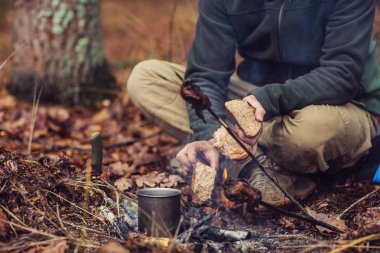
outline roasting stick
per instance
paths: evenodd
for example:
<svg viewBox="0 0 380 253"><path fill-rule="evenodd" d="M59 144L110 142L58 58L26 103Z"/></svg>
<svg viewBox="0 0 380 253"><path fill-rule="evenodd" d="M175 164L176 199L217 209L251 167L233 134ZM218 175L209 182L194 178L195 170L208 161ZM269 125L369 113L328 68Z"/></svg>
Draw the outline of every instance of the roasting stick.
<svg viewBox="0 0 380 253"><path fill-rule="evenodd" d="M277 182L266 170L249 150L240 140L230 128L223 119L217 116L214 111L210 108L207 109L210 113L227 131L233 138L249 156L258 166L263 173L282 191L287 198L291 201L301 210L304 215L310 218L314 219L302 206L298 201L294 199L294 198L287 190L277 183Z"/></svg>

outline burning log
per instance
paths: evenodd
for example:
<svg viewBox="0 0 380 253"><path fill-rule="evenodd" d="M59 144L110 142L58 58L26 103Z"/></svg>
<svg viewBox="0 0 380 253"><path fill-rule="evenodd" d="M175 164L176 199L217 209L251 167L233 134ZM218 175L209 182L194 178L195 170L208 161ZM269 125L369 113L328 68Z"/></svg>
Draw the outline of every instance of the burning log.
<svg viewBox="0 0 380 253"><path fill-rule="evenodd" d="M203 239L216 241L220 242L224 241L228 241L232 242L244 240L249 239L251 235L252 234L248 231L240 230L242 231L227 230L211 226L201 226L196 232L196 237Z"/></svg>

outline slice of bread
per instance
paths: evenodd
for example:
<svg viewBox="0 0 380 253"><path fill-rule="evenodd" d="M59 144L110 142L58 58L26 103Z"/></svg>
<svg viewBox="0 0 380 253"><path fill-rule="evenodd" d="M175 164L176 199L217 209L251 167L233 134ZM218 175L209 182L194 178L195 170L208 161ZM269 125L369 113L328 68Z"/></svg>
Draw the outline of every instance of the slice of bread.
<svg viewBox="0 0 380 253"><path fill-rule="evenodd" d="M233 138L229 134L225 128L221 127L215 132L213 136L216 140L213 146L218 149L221 153L227 157L232 160L241 160L245 159L249 156L248 155ZM249 145L245 144L248 149Z"/></svg>
<svg viewBox="0 0 380 253"><path fill-rule="evenodd" d="M262 124L255 119L255 110L248 102L241 100L232 100L225 103L225 106L227 110L233 117L238 125L244 133L246 136L251 138L256 136L259 132Z"/></svg>
<svg viewBox="0 0 380 253"><path fill-rule="evenodd" d="M215 169L200 162L196 163L192 178L192 183L191 187L194 194L201 202L205 202L211 198L215 180L216 176L216 171Z"/></svg>

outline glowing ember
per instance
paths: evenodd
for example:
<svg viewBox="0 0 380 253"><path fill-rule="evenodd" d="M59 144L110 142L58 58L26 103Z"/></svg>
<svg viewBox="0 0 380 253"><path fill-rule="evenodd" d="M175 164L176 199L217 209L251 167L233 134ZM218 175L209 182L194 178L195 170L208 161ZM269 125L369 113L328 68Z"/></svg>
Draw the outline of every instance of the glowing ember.
<svg viewBox="0 0 380 253"><path fill-rule="evenodd" d="M224 168L223 174L222 179L223 177L223 182L225 182L226 181L228 177L228 173L226 168Z"/></svg>

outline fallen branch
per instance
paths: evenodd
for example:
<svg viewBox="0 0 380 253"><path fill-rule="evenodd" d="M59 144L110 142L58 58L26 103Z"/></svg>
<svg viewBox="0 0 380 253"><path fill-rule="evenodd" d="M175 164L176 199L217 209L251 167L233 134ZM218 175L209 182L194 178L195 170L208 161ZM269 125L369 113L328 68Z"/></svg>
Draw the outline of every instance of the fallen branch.
<svg viewBox="0 0 380 253"><path fill-rule="evenodd" d="M338 217L340 218L344 216L347 212L357 205L363 201L367 199L374 194L378 192L380 192L380 187L378 187L378 188L369 193L356 201L347 208L340 214L339 215Z"/></svg>

